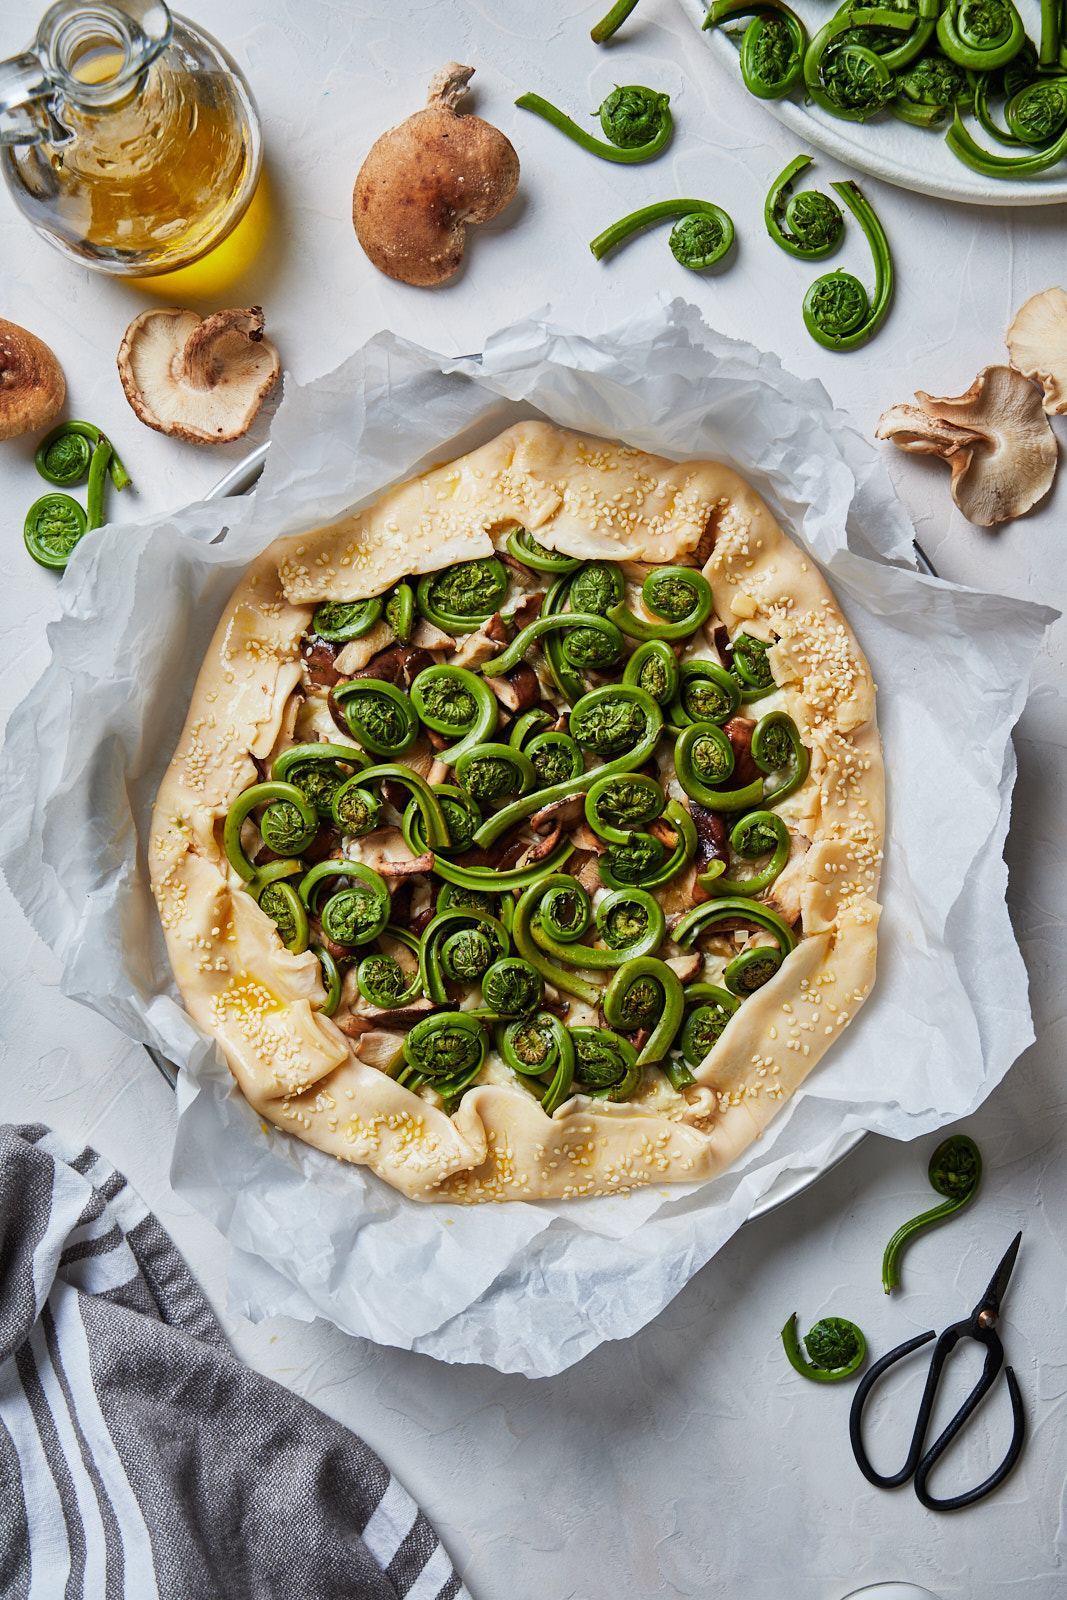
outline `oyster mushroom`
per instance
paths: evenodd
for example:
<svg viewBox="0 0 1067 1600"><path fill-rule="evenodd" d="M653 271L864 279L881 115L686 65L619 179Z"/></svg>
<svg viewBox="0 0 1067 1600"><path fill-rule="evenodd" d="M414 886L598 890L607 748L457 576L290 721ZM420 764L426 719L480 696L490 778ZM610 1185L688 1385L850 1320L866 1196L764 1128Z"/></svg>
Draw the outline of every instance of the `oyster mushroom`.
<svg viewBox="0 0 1067 1600"><path fill-rule="evenodd" d="M427 106L381 136L373 145L357 176L353 197L353 221L358 240L371 262L387 276L415 286L435 286L454 274L463 259L467 225L489 221L513 198L519 178L519 159L509 140L491 124L456 110L475 69L452 62L438 71L430 82Z"/></svg>
<svg viewBox="0 0 1067 1600"><path fill-rule="evenodd" d="M1032 508L1050 489L1057 465L1057 445L1035 387L1019 373L1006 365L983 368L967 392L957 398L935 397L917 390L918 407L902 404L888 409L880 418L875 436L889 439L908 452L939 455L951 465L951 495L964 516L976 526L990 526L1017 517Z"/></svg>
<svg viewBox="0 0 1067 1600"><path fill-rule="evenodd" d="M278 351L263 334L264 318L261 308L223 310L203 320L194 311L172 307L147 310L136 317L126 330L116 361L127 400L141 421L158 432L194 443L228 443L245 435L281 372Z"/></svg>
<svg viewBox="0 0 1067 1600"><path fill-rule="evenodd" d="M65 380L58 362L49 347L33 334L15 323L0 318L0 440L9 439L45 427L55 419L65 399Z"/></svg>
<svg viewBox="0 0 1067 1600"><path fill-rule="evenodd" d="M1028 299L1016 314L1006 334L1011 366L1028 378L1040 382L1044 391L1043 409L1052 415L1067 412L1067 294L1062 287L1052 287Z"/></svg>

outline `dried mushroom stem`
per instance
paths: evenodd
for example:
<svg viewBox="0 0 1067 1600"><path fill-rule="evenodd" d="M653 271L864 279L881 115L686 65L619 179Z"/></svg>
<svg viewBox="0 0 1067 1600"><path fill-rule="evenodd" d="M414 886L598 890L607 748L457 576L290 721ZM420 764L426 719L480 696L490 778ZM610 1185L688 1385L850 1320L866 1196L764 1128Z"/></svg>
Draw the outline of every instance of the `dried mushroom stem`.
<svg viewBox="0 0 1067 1600"><path fill-rule="evenodd" d="M194 312L176 307L150 309L140 314L127 328L116 360L126 397L140 420L156 431L191 442L228 443L245 435L280 373L280 361L274 345L264 336L264 315L259 306L223 310L203 320Z"/></svg>

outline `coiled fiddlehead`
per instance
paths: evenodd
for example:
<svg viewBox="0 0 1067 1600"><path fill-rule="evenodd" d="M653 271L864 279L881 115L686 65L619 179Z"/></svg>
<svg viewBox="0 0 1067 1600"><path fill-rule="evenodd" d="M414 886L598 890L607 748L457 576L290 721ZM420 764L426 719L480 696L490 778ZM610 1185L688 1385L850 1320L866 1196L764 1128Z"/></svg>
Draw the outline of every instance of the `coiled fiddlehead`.
<svg viewBox="0 0 1067 1600"><path fill-rule="evenodd" d="M965 1135L954 1135L939 1144L931 1156L928 1169L929 1182L936 1192L946 1197L943 1203L910 1220L897 1230L887 1245L883 1260L882 1279L886 1295L899 1283L899 1258L904 1245L919 1232L945 1219L966 1205L976 1192L982 1176L982 1159L976 1143Z"/></svg>
<svg viewBox="0 0 1067 1600"><path fill-rule="evenodd" d="M500 918L500 896L483 891L469 889L446 883L439 892L436 904L436 910L438 914L448 910L469 910L487 913L495 918Z"/></svg>
<svg viewBox="0 0 1067 1600"><path fill-rule="evenodd" d="M697 881L711 893L732 896L754 896L761 893L775 881L783 869L789 856L790 840L788 828L780 817L766 809L749 813L734 825L729 839L732 851L746 861L770 854L771 860L760 872L740 879L733 879L717 874L700 874Z"/></svg>
<svg viewBox="0 0 1067 1600"><path fill-rule="evenodd" d="M637 1053L629 1041L609 1029L581 1026L569 1030L575 1053L574 1084L592 1097L619 1102L628 1100L640 1083L644 1071L638 1064Z"/></svg>
<svg viewBox="0 0 1067 1600"><path fill-rule="evenodd" d="M533 1017L511 1022L495 1031L498 1052L505 1063L540 1100L542 1110L550 1117L571 1093L575 1062L575 1049L569 1034L556 1017L541 1011ZM547 1087L544 1081L551 1074Z"/></svg>
<svg viewBox="0 0 1067 1600"><path fill-rule="evenodd" d="M735 713L741 704L743 687L737 677L716 664L705 660L683 662L679 669L677 698L670 708L671 721L675 726L685 727L695 722L726 723Z"/></svg>
<svg viewBox="0 0 1067 1600"><path fill-rule="evenodd" d="M455 769L458 783L475 801L484 802L505 799L510 796L523 794L534 786L536 780L531 760L525 753L505 744L485 743L470 748L455 762Z"/></svg>
<svg viewBox="0 0 1067 1600"><path fill-rule="evenodd" d="M731 671L740 686L742 700L748 703L774 692L777 687L773 675L768 654L773 645L743 631L735 637L731 647Z"/></svg>
<svg viewBox="0 0 1067 1600"><path fill-rule="evenodd" d="M71 420L59 424L48 433L37 447L34 458L36 469L41 477L52 484L66 488L80 483L90 467L95 447L111 442L95 425L79 420ZM112 444L106 465L116 491L121 491L130 485L131 479Z"/></svg>
<svg viewBox="0 0 1067 1600"><path fill-rule="evenodd" d="M803 303L804 323L812 337L825 348L833 350L852 350L868 342L882 325L891 303L894 284L894 273L887 240L879 220L855 183L850 180L831 185L858 221L870 244L875 268L875 289L872 301L863 286L852 274L841 272L826 274L814 282L808 290Z"/></svg>
<svg viewBox="0 0 1067 1600"><path fill-rule="evenodd" d="M295 860L273 862L260 869L246 887L261 909L275 923L282 941L291 952L300 954L309 947L309 923L306 911L291 880L303 872L303 864Z"/></svg>
<svg viewBox="0 0 1067 1600"><path fill-rule="evenodd" d="M371 1004L384 1009L396 1009L410 1004L422 995L422 983L418 967L412 972L406 972L395 958L380 951L363 956L356 969L356 981L361 995ZM401 929L387 926L384 933L418 952L418 941Z"/></svg>
<svg viewBox="0 0 1067 1600"><path fill-rule="evenodd" d="M585 820L599 837L615 844L626 844L631 836L629 830L634 827L643 827L656 820L663 812L667 799L661 787L652 779L640 774L625 774L596 779L591 785L584 804Z"/></svg>
<svg viewBox="0 0 1067 1600"><path fill-rule="evenodd" d="M490 619L504 600L509 582L506 566L496 556L459 563L419 579L416 591L416 604L421 615L445 632L451 634L471 632Z"/></svg>
<svg viewBox="0 0 1067 1600"><path fill-rule="evenodd" d="M470 909L439 912L424 929L419 952L419 969L422 986L426 994L436 1005L448 1004L447 980L460 983L477 983L494 963L510 953L511 941L501 922L488 913Z"/></svg>
<svg viewBox="0 0 1067 1600"><path fill-rule="evenodd" d="M334 1015L338 1008L342 994L342 975L339 965L330 952L320 945L315 944L311 946L319 962L325 995L324 1003L317 1008L320 1015L329 1017ZM297 896L298 904L302 905Z"/></svg>
<svg viewBox="0 0 1067 1600"><path fill-rule="evenodd" d="M436 793L420 776L411 769L401 765L389 763L366 768L359 776L361 784L368 785L381 780L389 779L407 788L411 795L420 815L424 843L421 849L439 850L448 848L450 844L449 830Z"/></svg>
<svg viewBox="0 0 1067 1600"><path fill-rule="evenodd" d="M64 494L49 494L36 499L26 514L23 531L27 551L39 566L61 572L65 569L76 545L87 530L88 524L86 514L72 498Z"/></svg>
<svg viewBox="0 0 1067 1600"><path fill-rule="evenodd" d="M1040 150L1036 149L1026 155L1010 156L996 156L982 149L965 128L957 105L953 124L946 135L946 142L954 155L973 170L985 176L1011 178L1024 178L1036 175L1061 161L1067 154L1067 128L1051 143Z"/></svg>
<svg viewBox="0 0 1067 1600"><path fill-rule="evenodd" d="M241 843L241 832L244 823L257 806L266 806L257 824L263 841L278 856L297 857L313 840L318 830L318 815L299 789L292 784L271 782L254 785L240 794L227 813L223 834L224 851L231 866L247 884L256 876L256 868L246 855Z"/></svg>
<svg viewBox="0 0 1067 1600"><path fill-rule="evenodd" d="M671 251L680 264L694 271L704 271L720 262L728 253L734 241L734 225L727 212L714 203L693 199L675 199L649 205L625 216L591 241L590 249L598 261L633 234L667 218L678 218L669 238Z"/></svg>
<svg viewBox="0 0 1067 1600"><path fill-rule="evenodd" d="M714 901L698 906L684 916L674 929L673 937L680 947L689 948L698 936L710 932L721 922L738 917L772 935L777 943L777 949L767 946L757 946L743 952L730 963L724 974L724 983L731 993L744 997L773 977L782 961L796 946L797 940L788 924L766 907L739 897Z"/></svg>
<svg viewBox="0 0 1067 1600"><path fill-rule="evenodd" d="M775 786L765 787L763 799L764 808L775 806L800 787L807 777L810 767L810 753L801 741L795 721L786 712L777 711L769 713L757 722L752 735L752 757L757 767L764 773L784 772L784 777Z"/></svg>
<svg viewBox="0 0 1067 1600"><path fill-rule="evenodd" d="M437 733L457 737L457 743L439 753L439 759L451 766L468 750L491 739L498 722L498 701L483 679L461 667L446 665L433 665L418 673L411 685L411 700L421 720Z"/></svg>
<svg viewBox="0 0 1067 1600"><path fill-rule="evenodd" d="M764 213L768 234L784 252L804 260L824 259L837 251L844 234L844 220L840 209L830 197L817 190L804 190L793 194L794 183L811 164L813 158L802 154L793 159L776 178L769 191L765 202Z"/></svg>
<svg viewBox="0 0 1067 1600"><path fill-rule="evenodd" d="M88 473L87 506L85 512L68 494L49 494L38 499L27 512L23 528L26 550L38 564L51 570L63 571L83 534L102 526L106 481L109 473L117 491L125 488L132 482L110 441L95 425L81 421L69 421L54 427L37 448L34 461L39 475L52 484L68 488L76 484Z"/></svg>
<svg viewBox="0 0 1067 1600"><path fill-rule="evenodd" d="M739 998L727 990L708 983L694 983L685 990L685 1019L678 1037L678 1043L684 1059L693 1070L699 1068L718 1041L741 1002Z"/></svg>
<svg viewBox="0 0 1067 1600"><path fill-rule="evenodd" d="M1023 144L1037 146L1054 137L1067 125L1067 77L1041 79L1024 88L1010 98L1005 108L1005 120L1013 135Z"/></svg>
<svg viewBox="0 0 1067 1600"><path fill-rule="evenodd" d="M774 977L784 958L781 949L760 945L744 951L728 964L723 973L723 981L728 990L743 999L757 990Z"/></svg>
<svg viewBox="0 0 1067 1600"><path fill-rule="evenodd" d="M541 974L525 958L512 956L495 961L485 972L481 981L482 995L485 1006L498 1017L508 1019L526 1017L541 1005L544 995L544 982Z"/></svg>
<svg viewBox="0 0 1067 1600"><path fill-rule="evenodd" d="M517 951L547 981L591 1005L598 1004L600 991L596 985L546 961L539 942L535 942L535 920L542 911L542 904L548 894L552 896L548 907L553 941L559 944L561 930L567 943L576 942L590 924L589 898L575 880L561 873L550 873L525 889L515 909L512 927L512 934ZM569 951L564 959L569 963L571 959Z"/></svg>
<svg viewBox="0 0 1067 1600"><path fill-rule="evenodd" d="M383 601L381 597L373 597L350 600L323 602L316 606L312 616L311 631L329 643L345 643L364 637L382 617Z"/></svg>
<svg viewBox="0 0 1067 1600"><path fill-rule="evenodd" d="M353 738L367 750L378 756L401 755L411 748L418 736L419 724L409 699L392 684L372 679L354 679L335 686L333 699L341 709Z"/></svg>
<svg viewBox="0 0 1067 1600"><path fill-rule="evenodd" d="M587 666L599 669L610 666L619 659L623 650L622 638L618 628L603 617L590 612L574 612L551 615L544 614L523 629L507 649L484 664L480 670L490 672L496 678L520 664L530 647L549 633L564 633L562 651L567 660L575 667Z"/></svg>
<svg viewBox="0 0 1067 1600"><path fill-rule="evenodd" d="M605 1019L611 1028L629 1032L642 1028L650 1029L649 1037L637 1055L638 1066L664 1061L682 1022L684 1006L684 992L678 975L662 960L649 956L629 960L616 972L604 992L602 1004Z"/></svg>
<svg viewBox="0 0 1067 1600"><path fill-rule="evenodd" d="M598 778L639 769L655 750L663 725L662 713L654 700L641 689L619 685L591 691L575 704L570 717L571 735L581 747L603 753L610 744L614 757L597 772ZM475 837L475 842L482 847L491 844L503 833L546 805L575 793L585 781L585 774L579 774L572 778L514 802L483 823ZM630 749L625 749L626 740L637 738ZM614 755L616 747L624 752Z"/></svg>
<svg viewBox="0 0 1067 1600"><path fill-rule="evenodd" d="M429 1084L443 1097L446 1114L451 1114L480 1071L486 1055L486 1035L479 1021L461 1012L451 1011L420 1019L407 1035L399 1061L390 1068L390 1075L403 1085L413 1090Z"/></svg>
<svg viewBox="0 0 1067 1600"><path fill-rule="evenodd" d="M361 751L339 744L320 742L294 745L277 757L271 768L271 781L289 783L297 787L322 818L331 817L335 793L359 770L369 765L369 760Z"/></svg>
<svg viewBox="0 0 1067 1600"><path fill-rule="evenodd" d="M1018 54L1026 39L1024 26L1012 0L948 0L937 22L937 38L942 51L951 60L972 71L988 71L1007 64Z"/></svg>
<svg viewBox="0 0 1067 1600"><path fill-rule="evenodd" d="M639 646L627 662L622 681L625 685L642 688L661 707L667 706L677 693L679 681L679 667L674 652L667 643L661 640L651 640Z"/></svg>
<svg viewBox="0 0 1067 1600"><path fill-rule="evenodd" d="M470 848L476 831L482 819L479 806L467 792L456 786L442 784L433 786L433 792L437 798L448 829L449 837L449 853L461 854ZM410 817L418 828L420 843L413 838L406 839L415 854L421 854L425 848L424 833L420 825L418 808L412 805L405 814L405 825Z"/></svg>
<svg viewBox="0 0 1067 1600"><path fill-rule="evenodd" d="M807 36L800 18L786 5L777 0L755 0L755 4L736 0L717 0L711 6L703 25L704 29L714 28L745 17L753 18L745 30L741 44L740 65L742 78L750 93L762 99L778 99L787 94L799 81L803 73Z"/></svg>
<svg viewBox="0 0 1067 1600"><path fill-rule="evenodd" d="M358 775L336 789L332 797L331 816L342 833L352 837L360 837L372 831L379 825L381 814L381 802L370 790L362 786Z"/></svg>
<svg viewBox="0 0 1067 1600"><path fill-rule="evenodd" d="M340 879L350 880L349 886L333 891L319 913L323 931L329 939L340 945L353 946L368 944L386 928L389 920L391 901L388 887L379 874L361 864L341 859L329 859L316 864L306 873L299 886L300 899L309 910L316 912L324 884Z"/></svg>
<svg viewBox="0 0 1067 1600"><path fill-rule="evenodd" d="M543 788L557 785L584 774L585 766L582 752L574 740L562 731L548 730L533 737L525 747L524 753L528 755L534 769L537 785Z"/></svg>
<svg viewBox="0 0 1067 1600"><path fill-rule="evenodd" d="M971 103L977 92L972 86L972 76L963 68L936 52L917 60L897 76L898 93L890 108L901 120L923 126L935 126L944 120L958 102Z"/></svg>
<svg viewBox="0 0 1067 1600"><path fill-rule="evenodd" d="M409 584L401 581L390 592L384 601L384 617L399 641L408 644L413 633L415 616L415 603L414 594Z"/></svg>
<svg viewBox="0 0 1067 1600"><path fill-rule="evenodd" d="M712 587L700 572L682 566L665 566L656 569L645 578L641 592L642 605L659 621L650 622L637 616L625 606L624 598L610 606L606 614L625 635L638 640L678 640L689 637L710 615L713 604Z"/></svg>
<svg viewBox="0 0 1067 1600"><path fill-rule="evenodd" d="M669 109L669 96L640 85L626 85L615 89L600 106L598 113L607 144L593 137L552 104L536 93L525 93L515 101L517 107L534 112L589 152L615 163L636 164L653 159L660 154L670 140L673 125Z"/></svg>
<svg viewBox="0 0 1067 1600"><path fill-rule="evenodd" d="M581 564L581 560L544 547L525 527L517 527L510 532L505 542L507 550L514 558L533 570L557 576L575 571Z"/></svg>
<svg viewBox="0 0 1067 1600"><path fill-rule="evenodd" d="M719 787L728 781L734 770L735 760L732 744L722 728L712 722L696 722L685 728L679 736L675 751L675 764L678 781L689 798L713 810L723 813L748 810L760 805L764 799L764 784L761 778L741 788L727 789Z"/></svg>
<svg viewBox="0 0 1067 1600"><path fill-rule="evenodd" d="M862 122L879 113L897 93L893 70L921 48L915 36L918 13L884 8L841 8L814 36L806 51L803 69L805 88L809 99L833 115L848 120ZM902 36L898 49L878 48L886 31Z"/></svg>
<svg viewBox="0 0 1067 1600"><path fill-rule="evenodd" d="M673 799L667 805L663 819L675 832L676 841L668 856L666 847L654 836L638 833L631 834L623 844L616 844L599 860L598 871L602 884L608 888L619 889L638 883L647 891L668 884L695 855L698 843L696 829L688 810ZM657 845L658 851L648 851L648 845Z"/></svg>
<svg viewBox="0 0 1067 1600"><path fill-rule="evenodd" d="M853 1322L840 1318L827 1318L817 1322L803 1340L811 1360L806 1362L797 1339L796 1316L794 1312L783 1327L781 1335L786 1355L793 1369L812 1381L833 1382L852 1376L862 1364L866 1354L866 1342L861 1330Z"/></svg>

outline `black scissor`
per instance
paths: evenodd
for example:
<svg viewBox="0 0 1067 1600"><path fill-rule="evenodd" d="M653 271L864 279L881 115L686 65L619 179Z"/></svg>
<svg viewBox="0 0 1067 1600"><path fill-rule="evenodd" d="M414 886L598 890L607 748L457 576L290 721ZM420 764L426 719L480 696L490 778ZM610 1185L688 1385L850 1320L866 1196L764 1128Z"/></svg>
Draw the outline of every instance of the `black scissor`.
<svg viewBox="0 0 1067 1600"><path fill-rule="evenodd" d="M874 1485L885 1488L899 1487L914 1475L914 1490L920 1502L929 1509L947 1511L971 1505L993 1491L1006 1477L1021 1454L1025 1433L1025 1421L1020 1390L1012 1367L1004 1368L1013 1414L1013 1433L1008 1453L994 1472L974 1489L944 1500L930 1496L925 1485L930 1472L994 1383L1004 1361L1003 1345L995 1330L1001 1302L1016 1260L1022 1236L1019 1232L1007 1250L986 1291L969 1318L948 1327L936 1340L907 1459L902 1469L893 1475L881 1475L872 1468L863 1445L861 1428L863 1406L875 1383L889 1367L936 1336L933 1329L905 1342L877 1361L859 1383L850 1412L850 1437L855 1458L865 1477ZM946 1358L962 1338L972 1338L986 1347L986 1357L981 1376L966 1400L932 1445L923 1453L924 1440Z"/></svg>

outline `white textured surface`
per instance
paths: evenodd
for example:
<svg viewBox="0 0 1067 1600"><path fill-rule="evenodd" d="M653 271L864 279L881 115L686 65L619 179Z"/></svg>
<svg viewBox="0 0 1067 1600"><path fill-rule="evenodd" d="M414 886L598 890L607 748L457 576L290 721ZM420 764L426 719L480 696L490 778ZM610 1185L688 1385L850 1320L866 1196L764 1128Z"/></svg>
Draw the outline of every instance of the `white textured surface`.
<svg viewBox="0 0 1067 1600"><path fill-rule="evenodd" d="M1067 1201L1062 803L1067 770L1060 700L1066 628L1059 624L1020 730L1020 799L1008 849L1013 910L1031 978L1038 1041L968 1125L987 1157L987 1181L976 1207L911 1248L905 1295L886 1303L877 1278L884 1238L928 1197L923 1170L932 1140L902 1147L875 1140L791 1207L741 1231L643 1334L600 1350L562 1377L535 1383L376 1348L321 1326L226 1320L238 1352L359 1430L383 1453L440 1527L476 1599L546 1595L568 1600L683 1596L698 1600L831 1600L878 1579L911 1578L945 1600L1050 1600L1062 1587L1067 1538L1063 1520ZM895 309L874 344L848 357L820 351L803 331L799 306L810 272L776 251L761 231L764 188L797 149L789 135L706 58L676 0L644 0L611 49L598 51L586 37L602 6L463 0L340 5L303 0L202 0L186 7L223 39L251 76L264 118L277 204L276 246L233 293L232 303L262 301L286 365L301 379L326 369L383 325L438 349L476 350L489 330L541 304L580 329L608 325L661 287L694 299L722 331L776 350L795 373L818 377L863 432L916 386L958 394L983 364L1003 358L1002 329L1024 297L1062 279L1062 223L1057 210L962 208L868 183L895 250L900 280ZM968 1311L1017 1226L1025 1236L1003 1328L1032 1427L1021 1469L997 1495L973 1510L938 1518L905 1491L883 1494L862 1482L847 1447L848 1391L810 1386L783 1365L776 1333L794 1306L806 1324L824 1311L856 1317L877 1349ZM100 1147L140 1187L220 1306L224 1250L214 1230L167 1190L172 1093L115 1030L59 995L53 962L13 910L0 996L4 1050L0 1116L41 1118ZM378 277L358 252L347 217L352 178L373 137L418 105L432 69L454 57L478 67L479 109L514 136L524 165L519 199L475 240L468 269L441 292L413 291ZM69 376L72 411L110 428L140 484L139 511L176 507L216 480L236 453L173 445L140 428L124 404L112 361L127 320L151 299L145 291L72 268L31 235L0 194L0 310L52 342ZM888 463L929 553L945 576L1063 605L1062 485L1036 515L992 534L971 528L952 510L941 465L892 455ZM615 82L647 82L671 91L679 132L660 163L631 171L601 165L510 105L515 93L535 88L575 113L593 109ZM10 620L2 640L4 714L38 675L53 580L27 562L19 534L21 510L39 491L25 442L0 455L6 528L0 563ZM639 202L689 192L727 205L741 244L733 270L704 282L678 268L657 231L598 266L585 248L591 235ZM39 7L11 0L0 15L0 52L23 48ZM887 1462L896 1458L914 1385L883 1424ZM1003 1396L989 1406L992 1461L1007 1422ZM960 1484L983 1475L982 1460L961 1449ZM859 242L849 242L841 260L870 277Z"/></svg>

